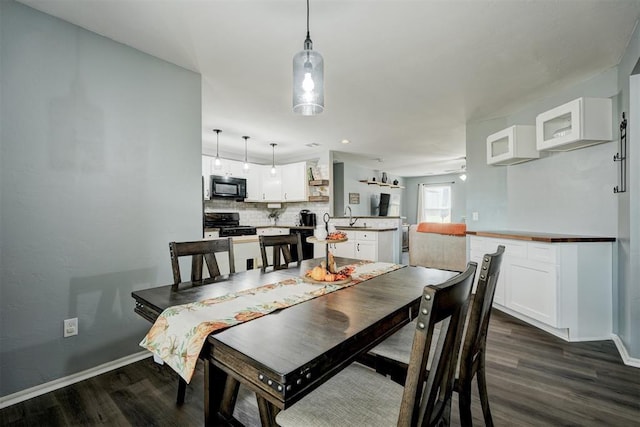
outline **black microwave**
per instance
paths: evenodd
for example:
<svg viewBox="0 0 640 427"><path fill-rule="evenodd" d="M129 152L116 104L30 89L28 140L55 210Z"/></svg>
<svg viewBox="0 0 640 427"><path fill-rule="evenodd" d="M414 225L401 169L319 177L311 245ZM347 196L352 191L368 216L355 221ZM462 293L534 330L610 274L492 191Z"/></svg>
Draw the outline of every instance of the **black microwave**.
<svg viewBox="0 0 640 427"><path fill-rule="evenodd" d="M210 178L210 190L211 198L226 198L238 201L243 201L246 197L246 179L234 177L212 175Z"/></svg>

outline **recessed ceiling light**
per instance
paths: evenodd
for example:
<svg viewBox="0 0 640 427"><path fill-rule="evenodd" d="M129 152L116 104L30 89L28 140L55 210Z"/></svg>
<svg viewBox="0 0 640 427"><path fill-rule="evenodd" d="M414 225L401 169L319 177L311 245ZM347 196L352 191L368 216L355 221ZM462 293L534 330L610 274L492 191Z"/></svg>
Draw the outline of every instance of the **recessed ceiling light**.
<svg viewBox="0 0 640 427"><path fill-rule="evenodd" d="M344 139L340 141L342 142L340 143L345 144L349 144L351 141L347 139Z"/></svg>
<svg viewBox="0 0 640 427"><path fill-rule="evenodd" d="M306 146L311 147L311 148L320 146L320 144L313 142L315 143L310 143L306 144Z"/></svg>

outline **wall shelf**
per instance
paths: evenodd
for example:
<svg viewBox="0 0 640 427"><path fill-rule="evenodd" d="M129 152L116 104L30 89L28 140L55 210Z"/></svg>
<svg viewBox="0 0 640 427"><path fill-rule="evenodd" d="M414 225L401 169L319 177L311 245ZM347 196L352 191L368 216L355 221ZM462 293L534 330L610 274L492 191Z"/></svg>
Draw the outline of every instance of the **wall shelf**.
<svg viewBox="0 0 640 427"><path fill-rule="evenodd" d="M359 180L359 182L368 184L369 185L377 185L381 187L387 187L394 188L403 189L406 187L399 185L395 185L393 184L370 180Z"/></svg>
<svg viewBox="0 0 640 427"><path fill-rule="evenodd" d="M309 196L309 202L329 202L329 196Z"/></svg>
<svg viewBox="0 0 640 427"><path fill-rule="evenodd" d="M310 180L309 182L309 186L328 186L329 184L329 180Z"/></svg>

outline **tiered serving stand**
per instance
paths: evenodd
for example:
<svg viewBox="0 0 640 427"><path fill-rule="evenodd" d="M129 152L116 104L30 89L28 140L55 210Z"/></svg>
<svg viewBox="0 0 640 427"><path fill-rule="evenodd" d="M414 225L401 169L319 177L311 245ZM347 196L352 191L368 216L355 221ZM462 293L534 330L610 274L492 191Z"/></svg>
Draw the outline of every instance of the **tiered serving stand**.
<svg viewBox="0 0 640 427"><path fill-rule="evenodd" d="M329 252L328 245L332 243L340 243L348 241L348 238L338 239L318 239L314 236L306 237L306 241L310 243L318 243L325 244L325 266L328 271L329 267ZM323 284L343 284L351 282L352 278L350 276L345 279L337 281L330 282L324 281L317 281L305 275L302 278L306 281L310 283ZM328 213L324 213L323 220L325 224L325 228L327 235L329 234L328 229L328 225L330 217Z"/></svg>

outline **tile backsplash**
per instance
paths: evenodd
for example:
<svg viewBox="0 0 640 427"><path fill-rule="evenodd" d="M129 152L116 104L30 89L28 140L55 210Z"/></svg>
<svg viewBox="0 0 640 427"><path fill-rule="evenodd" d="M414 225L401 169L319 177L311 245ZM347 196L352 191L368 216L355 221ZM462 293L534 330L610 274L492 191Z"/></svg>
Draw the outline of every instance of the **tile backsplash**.
<svg viewBox="0 0 640 427"><path fill-rule="evenodd" d="M307 209L316 214L318 221L322 221L322 216L329 211L329 203L311 203L307 202L291 203L282 203L280 209L268 209L266 203L250 203L222 200L204 200L204 212L238 212L240 215L240 225L260 226L275 225L274 218L270 218L269 215L277 212L278 216L277 225L299 225L298 213L303 209Z"/></svg>

